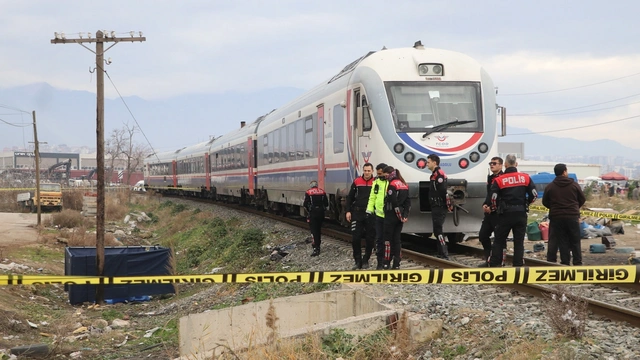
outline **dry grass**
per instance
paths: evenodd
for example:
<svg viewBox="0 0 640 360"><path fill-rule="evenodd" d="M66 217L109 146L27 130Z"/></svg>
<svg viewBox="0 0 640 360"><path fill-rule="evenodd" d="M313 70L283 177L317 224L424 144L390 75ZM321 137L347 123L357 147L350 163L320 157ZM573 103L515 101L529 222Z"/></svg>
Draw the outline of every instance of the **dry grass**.
<svg viewBox="0 0 640 360"><path fill-rule="evenodd" d="M69 229L79 227L84 224L85 218L79 211L65 209L58 213L52 214L51 218L50 216L51 225L56 226L60 228L67 228Z"/></svg>
<svg viewBox="0 0 640 360"><path fill-rule="evenodd" d="M115 221L122 220L129 211L128 204L128 192L112 192L105 195L105 219L109 221Z"/></svg>
<svg viewBox="0 0 640 360"><path fill-rule="evenodd" d="M0 191L0 212L19 212L23 210L21 206L17 202L17 195L26 191L17 191L13 190L11 191Z"/></svg>
<svg viewBox="0 0 640 360"><path fill-rule="evenodd" d="M76 189L71 190L67 190L63 191L63 197L62 195L64 209L82 211L83 207L83 199L84 191Z"/></svg>
<svg viewBox="0 0 640 360"><path fill-rule="evenodd" d="M588 303L577 295L573 294L568 287L561 285L556 287L550 297L546 307L546 313L549 324L556 334L560 336L572 339L580 339L584 334L588 317Z"/></svg>

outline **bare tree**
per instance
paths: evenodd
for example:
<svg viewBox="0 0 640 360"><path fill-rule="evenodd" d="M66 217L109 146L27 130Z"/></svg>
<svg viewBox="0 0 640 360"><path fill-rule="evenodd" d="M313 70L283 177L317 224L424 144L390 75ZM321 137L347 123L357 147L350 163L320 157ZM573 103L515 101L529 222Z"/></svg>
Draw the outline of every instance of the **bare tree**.
<svg viewBox="0 0 640 360"><path fill-rule="evenodd" d="M109 178L111 179L117 164L123 164L126 172L126 184L131 186L130 181L132 173L142 165L144 158L149 152L149 147L143 144L137 143L134 140L136 134L140 132L136 126L131 126L126 123L121 129L114 129L106 143L105 150L105 154L110 156Z"/></svg>
<svg viewBox="0 0 640 360"><path fill-rule="evenodd" d="M134 126L130 127L127 123L125 127L127 139L125 143L125 148L122 154L126 163L126 183L130 185L131 174L136 171L136 169L142 165L144 158L150 151L147 145L134 142L134 135L139 132L138 128Z"/></svg>
<svg viewBox="0 0 640 360"><path fill-rule="evenodd" d="M109 138L105 141L105 157L108 158L107 181L111 182L116 165L118 161L127 147L126 143L128 139L126 135L127 131L125 130L128 128L123 128L119 129L114 129L111 134Z"/></svg>

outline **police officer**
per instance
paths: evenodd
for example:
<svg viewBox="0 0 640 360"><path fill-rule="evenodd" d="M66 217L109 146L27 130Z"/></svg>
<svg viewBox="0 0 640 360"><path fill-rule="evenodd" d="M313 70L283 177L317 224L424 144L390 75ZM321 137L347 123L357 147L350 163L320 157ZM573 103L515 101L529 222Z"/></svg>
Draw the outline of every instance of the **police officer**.
<svg viewBox="0 0 640 360"><path fill-rule="evenodd" d="M321 235L321 228L325 215L325 210L328 206L328 199L325 190L318 188L318 182L314 180L310 182L310 188L306 191L303 205L308 214L308 220L313 239L313 244L312 242L313 250L311 257L320 255Z"/></svg>
<svg viewBox="0 0 640 360"><path fill-rule="evenodd" d="M376 244L377 270L382 270L384 267L384 240L383 236L384 218L384 200L388 185L386 178L383 173L383 169L387 167L386 163L381 163L376 166L377 177L373 184L369 198L366 212L368 217L373 217L375 224Z"/></svg>
<svg viewBox="0 0 640 360"><path fill-rule="evenodd" d="M391 166L387 166L383 171L388 181L388 187L386 196L384 202L384 228L385 250L389 252L385 257L385 261L393 260L393 264L390 269L400 269L401 235L403 224L407 221L411 205L409 195L409 188L399 171L395 169ZM388 251L386 247L387 240L390 244ZM391 264L386 263L387 267Z"/></svg>
<svg viewBox="0 0 640 360"><path fill-rule="evenodd" d="M524 238L527 222L527 214L530 204L536 200L537 194L534 183L526 173L517 172L517 163L515 155L510 154L505 157L505 170L503 174L496 178L491 186L491 207L498 212L498 223L495 229L495 238L490 259L490 267L499 267L502 263L502 249L506 247L506 240L511 230L513 233L514 249L513 266L524 266Z"/></svg>
<svg viewBox="0 0 640 360"><path fill-rule="evenodd" d="M346 212L346 220L351 222L352 240L353 255L355 264L352 270L369 268L369 260L374 247L375 227L375 219L370 216L366 217L366 209L374 180L373 175L373 165L369 163L365 163L363 167L363 175L355 179L351 186L350 191L347 197L345 206ZM361 245L361 238L364 230L366 233L365 257L362 256Z"/></svg>
<svg viewBox="0 0 640 360"><path fill-rule="evenodd" d="M439 167L440 159L438 155L432 154L427 156L427 166L432 172L430 177L429 200L432 213L433 233L438 241L439 257L449 260L446 240L443 231L443 226L449 206L447 194L447 177L444 171Z"/></svg>
<svg viewBox="0 0 640 360"><path fill-rule="evenodd" d="M479 267L489 267L489 258L491 254L491 241L490 237L494 230L497 224L498 218L496 211L491 209L490 189L494 179L503 174L502 167L503 169L503 159L499 157L493 157L489 163L491 173L487 177L487 195L484 203L483 204L484 218L479 233L479 240L483 248L485 261Z"/></svg>

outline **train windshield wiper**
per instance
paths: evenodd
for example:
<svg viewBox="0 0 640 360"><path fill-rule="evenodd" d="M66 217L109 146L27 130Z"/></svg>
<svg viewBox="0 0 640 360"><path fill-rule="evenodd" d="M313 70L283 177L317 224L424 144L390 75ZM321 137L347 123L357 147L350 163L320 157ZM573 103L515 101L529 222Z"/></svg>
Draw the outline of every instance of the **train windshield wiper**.
<svg viewBox="0 0 640 360"><path fill-rule="evenodd" d="M424 138L433 133L439 131L452 127L469 123L472 123L476 121L474 120L464 120L462 121L457 120L435 126L426 130L425 134L421 137Z"/></svg>

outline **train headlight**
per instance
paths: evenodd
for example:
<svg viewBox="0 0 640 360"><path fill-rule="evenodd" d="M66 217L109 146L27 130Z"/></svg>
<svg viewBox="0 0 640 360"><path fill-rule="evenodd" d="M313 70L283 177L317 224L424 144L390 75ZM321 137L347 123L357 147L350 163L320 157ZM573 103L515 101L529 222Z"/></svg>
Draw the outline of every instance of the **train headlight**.
<svg viewBox="0 0 640 360"><path fill-rule="evenodd" d="M440 75L442 72L442 66L440 65L434 65L432 69L433 73L437 74L435 75Z"/></svg>
<svg viewBox="0 0 640 360"><path fill-rule="evenodd" d="M488 151L488 145L485 143L480 143L478 147L478 150L479 152L484 154L485 153Z"/></svg>
<svg viewBox="0 0 640 360"><path fill-rule="evenodd" d="M420 76L442 76L444 73L444 68L442 64L430 63L424 63L418 65L418 71Z"/></svg>
<svg viewBox="0 0 640 360"><path fill-rule="evenodd" d="M393 148L395 152L399 154L403 152L404 150L404 144L400 143L396 143Z"/></svg>
<svg viewBox="0 0 640 360"><path fill-rule="evenodd" d="M427 160L423 158L421 158L417 160L416 164L419 169L423 169L427 167Z"/></svg>
<svg viewBox="0 0 640 360"><path fill-rule="evenodd" d="M459 160L458 164L461 169L466 169L469 165L469 161L465 158L463 158Z"/></svg>
<svg viewBox="0 0 640 360"><path fill-rule="evenodd" d="M420 64L418 67L420 77L421 76L427 76L429 73L429 67L425 64Z"/></svg>
<svg viewBox="0 0 640 360"><path fill-rule="evenodd" d="M414 153L410 152L407 152L404 156L404 160L409 163L412 162L415 158L415 157Z"/></svg>
<svg viewBox="0 0 640 360"><path fill-rule="evenodd" d="M476 152L472 152L470 155L470 158L471 162L478 162L480 158L480 154Z"/></svg>

